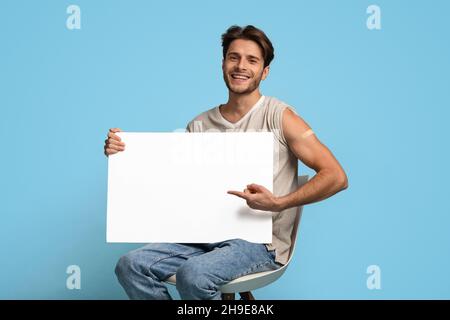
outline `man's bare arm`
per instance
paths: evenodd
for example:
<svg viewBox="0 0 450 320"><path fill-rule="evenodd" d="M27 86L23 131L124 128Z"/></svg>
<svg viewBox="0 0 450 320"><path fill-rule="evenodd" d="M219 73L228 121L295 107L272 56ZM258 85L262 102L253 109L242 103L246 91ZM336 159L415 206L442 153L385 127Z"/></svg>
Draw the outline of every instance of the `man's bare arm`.
<svg viewBox="0 0 450 320"><path fill-rule="evenodd" d="M278 206L279 211L292 207L317 202L325 199L348 187L348 179L342 167L328 148L320 142L307 123L288 108L287 107L283 113L282 125L284 134L290 149L297 157L301 161L307 166L317 172L313 178L297 190L287 195L277 198Z"/></svg>

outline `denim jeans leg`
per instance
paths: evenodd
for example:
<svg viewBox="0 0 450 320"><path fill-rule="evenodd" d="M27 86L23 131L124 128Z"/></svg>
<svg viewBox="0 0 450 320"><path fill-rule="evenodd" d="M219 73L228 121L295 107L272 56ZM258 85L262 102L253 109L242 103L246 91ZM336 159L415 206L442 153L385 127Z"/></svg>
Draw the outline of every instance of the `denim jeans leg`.
<svg viewBox="0 0 450 320"><path fill-rule="evenodd" d="M210 250L203 254L192 257L180 266L176 273L177 281L177 289L182 299L197 300L220 300L221 296L220 287L230 281L241 276L252 273L278 269L281 265L275 262L275 253L267 250L265 244L258 244L239 239L235 239L208 245Z"/></svg>
<svg viewBox="0 0 450 320"><path fill-rule="evenodd" d="M167 300L172 299L163 281L175 274L180 266L186 262L188 258L196 256L205 252L204 247L193 244L159 243L153 243L132 251L121 257L116 265L115 272L119 282L122 286L130 299L149 300Z"/></svg>

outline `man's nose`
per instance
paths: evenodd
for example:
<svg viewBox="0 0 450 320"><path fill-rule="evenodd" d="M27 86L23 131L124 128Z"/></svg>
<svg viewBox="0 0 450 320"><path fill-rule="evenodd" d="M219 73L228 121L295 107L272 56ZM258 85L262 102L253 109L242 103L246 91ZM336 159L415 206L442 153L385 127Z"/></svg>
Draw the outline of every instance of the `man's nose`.
<svg viewBox="0 0 450 320"><path fill-rule="evenodd" d="M239 70L246 70L246 66L245 61L244 59L240 59L237 66Z"/></svg>

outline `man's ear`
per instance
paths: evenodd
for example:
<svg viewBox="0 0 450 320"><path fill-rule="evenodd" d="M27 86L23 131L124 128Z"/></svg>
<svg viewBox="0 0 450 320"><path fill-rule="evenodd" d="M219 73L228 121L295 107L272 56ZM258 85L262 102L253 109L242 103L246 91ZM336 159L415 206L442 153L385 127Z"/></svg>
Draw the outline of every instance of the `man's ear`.
<svg viewBox="0 0 450 320"><path fill-rule="evenodd" d="M222 71L224 71L224 59L222 59Z"/></svg>
<svg viewBox="0 0 450 320"><path fill-rule="evenodd" d="M266 66L263 70L262 76L262 80L265 80L266 79L268 75L270 70L270 66Z"/></svg>

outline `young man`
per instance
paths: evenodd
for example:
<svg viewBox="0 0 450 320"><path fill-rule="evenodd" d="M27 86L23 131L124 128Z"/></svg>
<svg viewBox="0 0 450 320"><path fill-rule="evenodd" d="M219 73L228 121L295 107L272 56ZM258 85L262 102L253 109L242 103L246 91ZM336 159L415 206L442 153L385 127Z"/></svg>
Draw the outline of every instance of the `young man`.
<svg viewBox="0 0 450 320"><path fill-rule="evenodd" d="M182 299L221 299L220 286L238 277L251 273L276 269L287 262L291 244L291 235L297 206L316 202L327 198L348 187L345 172L328 148L319 141L309 126L295 111L292 107L274 98L261 95L258 84L269 75L269 67L274 55L274 48L264 32L252 26L241 27L232 26L222 35L223 57L222 67L224 80L229 90L229 97L227 103L213 108L199 115L188 124L187 132L204 132L212 129L223 131L272 131L275 137L274 172L273 194L263 186L254 184L247 185L243 192L230 190L230 196L237 196L243 199L251 208L273 212L273 236L271 244L257 244L238 239L206 244L189 244L153 243L128 253L119 260L115 270L119 281L131 299L171 299L163 281L176 273L176 286ZM105 152L107 156L125 150L125 145L115 133L121 129L111 129L105 142ZM314 177L299 189L297 185L297 170L298 160L316 171Z"/></svg>

